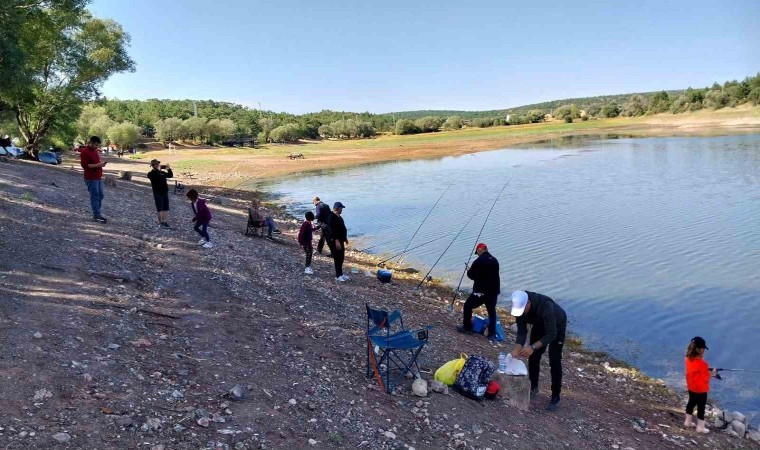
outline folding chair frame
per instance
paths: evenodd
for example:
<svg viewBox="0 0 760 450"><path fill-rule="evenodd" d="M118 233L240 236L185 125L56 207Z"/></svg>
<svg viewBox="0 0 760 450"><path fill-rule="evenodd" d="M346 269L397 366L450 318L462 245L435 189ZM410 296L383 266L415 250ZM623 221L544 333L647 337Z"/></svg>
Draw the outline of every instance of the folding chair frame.
<svg viewBox="0 0 760 450"><path fill-rule="evenodd" d="M373 309L367 303L367 361L366 378L371 377L373 372L378 383L390 395L407 373L411 371L419 379L420 369L417 359L421 351L427 343L429 326L418 330L405 330L400 312L396 310L390 313L380 310ZM390 344L393 337L409 336L418 340L418 344L411 348L394 348ZM377 337L385 340L388 346L382 346L372 341L372 337ZM392 333L391 329L398 323L397 331ZM402 355L408 355L408 359L403 358ZM386 369L381 370L384 364ZM391 374L397 371L397 375ZM377 345L378 351L374 350Z"/></svg>

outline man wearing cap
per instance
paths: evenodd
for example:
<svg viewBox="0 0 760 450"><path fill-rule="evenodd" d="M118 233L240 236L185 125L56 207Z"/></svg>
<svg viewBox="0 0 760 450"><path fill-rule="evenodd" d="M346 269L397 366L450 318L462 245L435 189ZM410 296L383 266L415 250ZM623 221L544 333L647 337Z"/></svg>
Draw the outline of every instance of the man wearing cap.
<svg viewBox="0 0 760 450"><path fill-rule="evenodd" d="M489 316L488 329L489 340L496 342L496 305L500 289L499 262L488 251L486 244L477 243L475 253L478 257L467 271L467 277L474 281L472 293L465 302L463 309L463 325L457 327L457 331L467 334L472 333L472 309L485 305Z"/></svg>
<svg viewBox="0 0 760 450"><path fill-rule="evenodd" d="M344 282L349 280L349 277L343 274L343 264L345 256L345 247L348 243L347 234L347 230L343 218L341 217L342 211L345 207L341 202L336 202L333 207L333 210L328 219L328 233L327 243L331 251L334 261L336 277L336 282Z"/></svg>
<svg viewBox="0 0 760 450"><path fill-rule="evenodd" d="M168 164L162 167L159 160L154 159L150 162L152 169L147 175L151 183L160 228L169 229L170 227L168 223L169 199L167 178L173 178L173 174L172 170ZM163 170L165 167L166 171Z"/></svg>
<svg viewBox="0 0 760 450"><path fill-rule="evenodd" d="M550 365L552 397L548 407L549 411L555 411L559 405L560 399L562 376L562 366L561 362L567 322L567 316L564 310L549 297L541 294L527 291L514 291L511 296L512 305L511 314L516 317L516 322L518 330L515 341L516 344L511 353L513 357L528 357L528 370L531 383L531 395L537 395L541 357L549 346L549 361ZM527 330L528 323L532 325L530 336L530 342L526 346Z"/></svg>
<svg viewBox="0 0 760 450"><path fill-rule="evenodd" d="M102 177L104 168L108 162L101 162L100 157L100 149L101 139L97 136L92 136L89 140L86 146L77 148L80 153L80 163L83 170L83 175L90 197L91 206L93 214L93 220L100 223L106 223L107 219L101 215L102 201L104 197Z"/></svg>

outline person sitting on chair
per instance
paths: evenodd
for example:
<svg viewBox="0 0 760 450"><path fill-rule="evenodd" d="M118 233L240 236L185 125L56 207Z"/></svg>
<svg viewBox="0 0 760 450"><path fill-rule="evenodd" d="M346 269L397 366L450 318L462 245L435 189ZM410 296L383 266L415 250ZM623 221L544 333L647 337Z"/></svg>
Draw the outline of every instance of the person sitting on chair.
<svg viewBox="0 0 760 450"><path fill-rule="evenodd" d="M251 206L249 209L249 216L256 226L267 226L268 230L267 237L271 238L273 233L279 234L281 233L274 222L271 216L264 215L264 208L261 207L261 201L258 199L252 199Z"/></svg>

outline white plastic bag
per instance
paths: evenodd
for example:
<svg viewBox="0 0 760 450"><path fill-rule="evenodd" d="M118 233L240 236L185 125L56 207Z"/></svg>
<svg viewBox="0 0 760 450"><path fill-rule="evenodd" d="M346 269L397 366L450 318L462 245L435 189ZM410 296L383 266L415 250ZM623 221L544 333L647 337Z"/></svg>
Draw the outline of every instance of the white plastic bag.
<svg viewBox="0 0 760 450"><path fill-rule="evenodd" d="M504 373L508 375L524 376L528 375L528 371L526 367L524 362L518 359L513 358L511 354L506 354L506 370Z"/></svg>

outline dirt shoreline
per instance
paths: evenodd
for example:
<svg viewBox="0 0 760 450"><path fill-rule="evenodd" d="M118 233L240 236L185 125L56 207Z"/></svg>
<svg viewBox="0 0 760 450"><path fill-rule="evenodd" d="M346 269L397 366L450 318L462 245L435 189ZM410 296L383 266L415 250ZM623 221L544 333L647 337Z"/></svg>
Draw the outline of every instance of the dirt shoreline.
<svg viewBox="0 0 760 450"><path fill-rule="evenodd" d="M246 203L252 194L202 186L215 216L210 231L216 247L202 250L190 225L190 211L182 196L172 196L171 231L157 229L150 190L139 183L119 182L105 191L104 212L110 219L106 226L91 222L87 195L79 171L18 161L0 163L0 298L0 407L0 445L7 448L236 448L371 448L375 449L504 448L679 448L705 445L711 448L760 448L756 444L717 432L704 437L682 427L682 397L634 370L605 365L605 356L568 347L564 360L563 404L555 414L544 410L548 397L548 365L542 367L541 393L527 412L516 411L497 401L473 402L456 394L413 397L409 379L393 397L379 391L374 380L365 378L364 305L401 309L408 326L433 325L430 341L422 354L423 377L431 379L433 370L463 351L495 359L499 351L510 348L514 336L508 332L508 342L495 348L482 337L466 337L452 331L461 315L444 313L450 289L432 285L419 292L399 274L390 285L361 274L375 264L361 255L349 254L346 266L359 269L345 285L334 284L330 261L320 256L314 261L315 276L303 276L301 251L294 242L298 224L274 209L284 233L275 241L244 236ZM243 388L243 399L237 402L224 396L236 384Z"/></svg>

